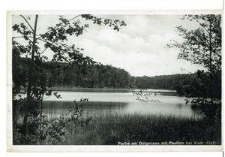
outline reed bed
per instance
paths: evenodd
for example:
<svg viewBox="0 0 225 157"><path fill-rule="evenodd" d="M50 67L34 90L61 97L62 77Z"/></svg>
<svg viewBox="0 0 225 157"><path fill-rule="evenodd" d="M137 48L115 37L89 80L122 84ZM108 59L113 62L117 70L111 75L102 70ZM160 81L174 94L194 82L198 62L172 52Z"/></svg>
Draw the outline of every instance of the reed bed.
<svg viewBox="0 0 225 157"><path fill-rule="evenodd" d="M172 116L141 115L133 114L121 115L115 113L107 115L91 118L90 117L88 123L80 123L83 125L68 125L67 129L69 133L66 136L65 142L59 144L76 145L117 145L120 143L135 143L146 142L146 144L157 143L166 145L169 144L199 144L204 145L211 144L216 145L221 144L221 122L215 122L213 123L204 118L200 119L179 118Z"/></svg>

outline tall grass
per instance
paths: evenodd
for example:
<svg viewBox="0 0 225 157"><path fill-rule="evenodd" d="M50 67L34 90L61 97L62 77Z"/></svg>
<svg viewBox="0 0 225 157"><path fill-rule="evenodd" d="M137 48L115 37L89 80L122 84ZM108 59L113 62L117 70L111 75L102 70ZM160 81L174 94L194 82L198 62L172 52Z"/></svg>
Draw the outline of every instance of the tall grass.
<svg viewBox="0 0 225 157"><path fill-rule="evenodd" d="M120 142L151 142L175 142L177 141L186 143L197 144L196 142L204 142L201 144L212 144L211 141L214 144L221 144L221 122L210 123L205 119L197 119L179 118L171 116L141 115L134 114L130 115L109 114L111 115L100 116L102 117L96 117L90 120L89 123L82 126L68 125L67 128L69 132L66 136L65 142L59 144L84 145L116 145Z"/></svg>

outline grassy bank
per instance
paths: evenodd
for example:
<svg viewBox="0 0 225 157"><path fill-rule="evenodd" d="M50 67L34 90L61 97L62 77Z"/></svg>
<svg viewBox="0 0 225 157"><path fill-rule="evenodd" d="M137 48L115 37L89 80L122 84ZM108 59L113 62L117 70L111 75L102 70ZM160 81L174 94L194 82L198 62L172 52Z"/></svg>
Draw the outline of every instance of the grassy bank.
<svg viewBox="0 0 225 157"><path fill-rule="evenodd" d="M59 144L80 145L117 145L120 141L122 145L124 142L140 144L153 144L161 144L165 145L172 144L187 144L188 141L191 145L198 144L200 145L205 144L221 144L221 126L220 122L214 123L210 123L205 119L183 119L177 118L170 116L157 116L151 115L147 116L135 115L122 115L112 114L106 116L93 118L88 124L81 127L75 127L71 125L67 126L67 130L70 132L66 136L65 142ZM141 141L143 143L138 143Z"/></svg>

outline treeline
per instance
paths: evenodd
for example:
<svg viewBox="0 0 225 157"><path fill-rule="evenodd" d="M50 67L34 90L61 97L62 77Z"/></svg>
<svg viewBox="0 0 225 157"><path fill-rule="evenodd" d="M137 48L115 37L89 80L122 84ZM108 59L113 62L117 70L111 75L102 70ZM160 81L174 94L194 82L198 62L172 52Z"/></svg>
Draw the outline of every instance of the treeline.
<svg viewBox="0 0 225 157"><path fill-rule="evenodd" d="M46 63L47 70L48 68L50 72L48 76L49 78L49 82L48 86L52 87L61 86L75 87L92 88L105 88L103 87L112 88L134 88L134 79L128 72L123 69L117 68L110 65L103 65L98 63L94 64L87 65L85 66L81 64L67 64L63 63L59 64L56 64L52 62L51 62Z"/></svg>
<svg viewBox="0 0 225 157"><path fill-rule="evenodd" d="M175 90L179 87L177 86L183 86L190 83L190 81L193 77L193 74L176 74L172 75L166 75L151 77L145 76L139 77L135 77L135 84L137 88L146 89L150 88L155 89L168 89Z"/></svg>
<svg viewBox="0 0 225 157"><path fill-rule="evenodd" d="M182 74L166 75L150 77L146 76L138 77L131 76L128 72L123 69L117 68L110 65L103 65L99 63L89 64L70 64L66 63L56 64L51 62L47 62L45 66L50 72L48 76L49 77L48 86L51 87L71 87L94 88L127 88L150 89L161 89L176 90L179 95L192 96L209 96L210 92L210 85L211 83L209 79L207 85L201 81L208 79L207 73L203 71L198 71L192 74ZM219 75L213 80L217 80L214 83L213 93L214 97L219 98L221 94L221 74L217 74Z"/></svg>
<svg viewBox="0 0 225 157"><path fill-rule="evenodd" d="M183 74L167 75L151 77L144 76L142 77L135 77L135 85L137 88L146 89L150 88L153 89L165 89L176 90L178 94L179 95L183 96L184 95L188 97L209 97L211 93L215 99L216 98L221 98L221 72L216 72L211 82L210 76L208 72L198 70L198 71L192 74ZM210 90L212 90L211 92L210 94Z"/></svg>
<svg viewBox="0 0 225 157"><path fill-rule="evenodd" d="M37 59L33 63L29 60L20 57L14 53L13 58L13 72L14 70L13 77L14 87L13 89L14 93L18 93L22 86L26 88L26 81L28 73L29 65L32 64L34 65L33 70L34 78L30 78L34 83L38 81L40 85L44 85L47 87L70 87L93 88L120 88L157 89L161 89L176 90L179 95L192 96L209 96L210 86L210 80L208 75L207 77L207 73L199 71L193 74L182 74L166 75L151 77L146 76L138 77L131 76L128 72L123 69L114 67L110 65L103 65L94 61L90 58L86 57L83 62L78 61L67 63L45 62L40 63ZM212 80L217 80L214 83L213 93L216 97L220 97L221 93L221 74L218 74L218 76ZM82 54L79 59L84 57ZM201 81L207 81L207 84ZM203 91L205 92L198 92Z"/></svg>
<svg viewBox="0 0 225 157"><path fill-rule="evenodd" d="M63 63L59 64L56 64L52 62L47 62L45 66L50 72L48 76L49 77L49 81L48 87L72 87L95 88L127 88L150 89L163 89L178 90L182 96L183 92L183 87L190 85L194 78L194 74L182 74L166 75L151 77L146 76L138 77L131 76L128 72L123 69L117 68L110 65L103 65L98 63L94 64L86 65L87 66L76 64L67 64Z"/></svg>

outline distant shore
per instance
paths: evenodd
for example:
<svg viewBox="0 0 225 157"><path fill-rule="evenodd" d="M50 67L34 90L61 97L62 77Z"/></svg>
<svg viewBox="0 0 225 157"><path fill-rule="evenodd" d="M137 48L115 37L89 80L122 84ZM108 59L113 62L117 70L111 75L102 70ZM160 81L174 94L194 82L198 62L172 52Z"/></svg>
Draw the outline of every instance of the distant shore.
<svg viewBox="0 0 225 157"><path fill-rule="evenodd" d="M151 93L160 93L160 95L177 95L177 92L173 90L157 89L148 90L148 91L145 89L126 88L90 88L74 87L50 87L52 88L48 88L48 90L56 91L60 91L77 92L109 92L113 93L117 92L122 93L135 92L133 91L137 92L139 91Z"/></svg>
<svg viewBox="0 0 225 157"><path fill-rule="evenodd" d="M74 87L52 87L47 89L50 89L48 90L57 91L64 91L79 92L124 92L122 93L131 92L135 90L136 89L130 88L90 88Z"/></svg>

